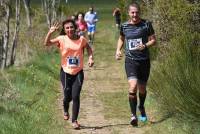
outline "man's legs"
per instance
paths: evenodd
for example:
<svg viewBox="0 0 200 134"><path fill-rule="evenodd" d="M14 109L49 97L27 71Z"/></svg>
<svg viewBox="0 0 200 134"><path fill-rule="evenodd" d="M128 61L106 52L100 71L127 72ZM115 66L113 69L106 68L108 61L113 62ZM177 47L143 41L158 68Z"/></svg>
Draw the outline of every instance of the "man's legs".
<svg viewBox="0 0 200 134"><path fill-rule="evenodd" d="M88 33L87 33L90 46L91 44L92 36L91 38L92 27L90 26L88 26Z"/></svg>
<svg viewBox="0 0 200 134"><path fill-rule="evenodd" d="M131 110L132 115L131 120L131 125L135 126L139 125L137 123L137 117L136 113L137 109L137 79L130 79L128 80L129 86L129 102Z"/></svg>
<svg viewBox="0 0 200 134"><path fill-rule="evenodd" d="M95 31L91 32L91 45L95 44L94 43L94 38L95 32L93 32Z"/></svg>
<svg viewBox="0 0 200 134"><path fill-rule="evenodd" d="M133 59L126 58L125 61L125 68L128 80L129 86L129 102L131 110L132 115L131 120L131 125L136 126L137 126L137 117L136 113L137 109L137 86L138 80L137 75L138 65L137 61L131 60Z"/></svg>
<svg viewBox="0 0 200 134"><path fill-rule="evenodd" d="M146 118L146 114L144 105L146 98L147 93L146 88L146 84L138 84L139 94L139 102L140 100L139 105L139 109L141 113L141 117L142 117Z"/></svg>
<svg viewBox="0 0 200 134"><path fill-rule="evenodd" d="M150 70L150 60L144 60L146 61L141 61L140 63L140 67L139 72L140 72L138 76L139 80L138 81L139 97L140 102L139 105L139 109L141 113L141 116L138 118L142 121L146 121L147 119L147 118L144 105L146 98L147 94L146 87L149 76Z"/></svg>
<svg viewBox="0 0 200 134"><path fill-rule="evenodd" d="M93 45L94 39L94 33L92 32L88 32L89 44L90 46Z"/></svg>
<svg viewBox="0 0 200 134"><path fill-rule="evenodd" d="M88 27L88 32L89 44L92 45L93 45L94 41L94 37L96 29L96 26L92 26Z"/></svg>
<svg viewBox="0 0 200 134"><path fill-rule="evenodd" d="M136 112L137 102L137 79L131 79L128 81L129 85L129 100L131 111L134 116L136 116Z"/></svg>
<svg viewBox="0 0 200 134"><path fill-rule="evenodd" d="M91 41L92 37L91 36L91 32L88 32L88 36L89 42Z"/></svg>

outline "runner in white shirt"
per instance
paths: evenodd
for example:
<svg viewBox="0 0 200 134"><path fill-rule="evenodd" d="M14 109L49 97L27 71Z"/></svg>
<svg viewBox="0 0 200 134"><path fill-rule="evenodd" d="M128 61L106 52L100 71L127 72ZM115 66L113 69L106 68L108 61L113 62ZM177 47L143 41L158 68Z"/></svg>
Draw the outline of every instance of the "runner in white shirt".
<svg viewBox="0 0 200 134"><path fill-rule="evenodd" d="M92 45L94 41L94 37L96 30L96 23L98 20L97 13L95 12L93 7L90 7L88 12L86 12L84 19L87 23L88 30L89 44Z"/></svg>

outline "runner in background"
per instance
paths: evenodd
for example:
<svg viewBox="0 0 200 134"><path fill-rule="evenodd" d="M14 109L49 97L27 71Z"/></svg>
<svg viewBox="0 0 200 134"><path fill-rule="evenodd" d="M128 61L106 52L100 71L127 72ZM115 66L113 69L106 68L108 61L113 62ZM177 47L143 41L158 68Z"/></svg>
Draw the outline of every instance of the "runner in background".
<svg viewBox="0 0 200 134"><path fill-rule="evenodd" d="M87 31L87 24L84 19L84 13L80 12L78 13L78 17L76 23L76 24L78 28L77 27L78 33L81 37L82 36L86 37Z"/></svg>
<svg viewBox="0 0 200 134"><path fill-rule="evenodd" d="M64 120L68 120L70 118L69 111L69 105L71 101L73 101L72 110L72 125L74 129L80 129L80 126L77 119L78 119L79 112L80 106L80 95L84 79L83 64L84 57L83 51L86 47L88 54L88 63L89 67L92 67L94 63L92 50L87 41L82 35L81 37L76 34L76 31L77 27L73 19L68 19L63 22L62 26L62 30L60 34L60 35L55 38L52 38L51 35L59 28L59 24L57 23L50 27L49 31L46 36L44 44L47 46L54 45L58 47L60 51L61 57L61 64L60 77L63 88L64 97L63 101L64 115Z"/></svg>
<svg viewBox="0 0 200 134"><path fill-rule="evenodd" d="M94 38L96 30L96 24L98 20L97 14L98 13L94 11L94 7L92 5L90 8L89 6L89 10L90 11L86 12L84 19L87 23L88 31L89 44L92 45L93 45L94 41Z"/></svg>
<svg viewBox="0 0 200 134"><path fill-rule="evenodd" d="M119 29L120 28L121 20L121 13L119 8L117 6L113 11L113 15L115 18L115 23L117 28Z"/></svg>
<svg viewBox="0 0 200 134"><path fill-rule="evenodd" d="M71 15L71 19L75 21L76 22L78 18L78 12L73 12L75 13Z"/></svg>

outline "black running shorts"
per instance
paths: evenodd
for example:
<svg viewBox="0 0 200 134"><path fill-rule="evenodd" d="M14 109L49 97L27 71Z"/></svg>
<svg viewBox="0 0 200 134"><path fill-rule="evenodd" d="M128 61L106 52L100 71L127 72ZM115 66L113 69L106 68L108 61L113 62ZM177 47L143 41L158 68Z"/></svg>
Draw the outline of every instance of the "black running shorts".
<svg viewBox="0 0 200 134"><path fill-rule="evenodd" d="M139 83L144 84L146 84L149 77L150 71L150 61L149 59L145 60L134 60L130 58L126 57L125 60L125 68L128 80L133 79L137 79Z"/></svg>

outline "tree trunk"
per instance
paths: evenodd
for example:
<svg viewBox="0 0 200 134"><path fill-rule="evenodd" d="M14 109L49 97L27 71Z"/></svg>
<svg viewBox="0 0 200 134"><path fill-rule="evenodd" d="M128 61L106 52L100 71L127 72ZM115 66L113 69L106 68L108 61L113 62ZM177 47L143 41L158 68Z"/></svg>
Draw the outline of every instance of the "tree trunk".
<svg viewBox="0 0 200 134"><path fill-rule="evenodd" d="M52 23L58 19L58 9L60 5L60 0L43 0L44 7L44 11L45 13L48 26L50 27Z"/></svg>
<svg viewBox="0 0 200 134"><path fill-rule="evenodd" d="M45 11L44 2L44 0L41 0L41 7L42 11Z"/></svg>
<svg viewBox="0 0 200 134"><path fill-rule="evenodd" d="M30 8L30 0L22 0L24 1L24 5L26 13L27 21L28 28L32 27L31 26L31 21Z"/></svg>
<svg viewBox="0 0 200 134"><path fill-rule="evenodd" d="M3 54L3 35L4 34L0 33L0 66L2 64Z"/></svg>
<svg viewBox="0 0 200 134"><path fill-rule="evenodd" d="M62 13L61 2L61 0L58 0L57 3L57 12L56 10L57 14L57 20L58 18L60 22L62 15L61 17Z"/></svg>
<svg viewBox="0 0 200 134"><path fill-rule="evenodd" d="M51 20L52 16L51 18L50 5L50 0L44 0L44 4L45 12L47 23L50 28L51 24L51 22L52 18Z"/></svg>
<svg viewBox="0 0 200 134"><path fill-rule="evenodd" d="M9 1L6 3L5 3L1 1L1 6L3 6L5 10L5 14L6 13L4 17L3 18L4 25L2 31L3 29L3 41L2 52L2 56L1 69L4 69L7 65L7 59L8 51L9 35L9 28L10 16L10 12Z"/></svg>
<svg viewBox="0 0 200 134"><path fill-rule="evenodd" d="M11 52L10 65L13 65L15 61L16 57L16 52L18 37L19 32L20 18L20 0L16 0L16 19L15 28L15 32L13 38L12 48Z"/></svg>
<svg viewBox="0 0 200 134"><path fill-rule="evenodd" d="M56 7L56 3L55 0L52 0L52 22L56 22L55 21L57 17Z"/></svg>

